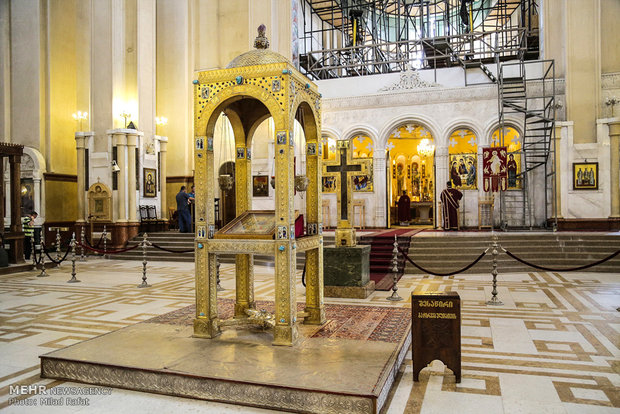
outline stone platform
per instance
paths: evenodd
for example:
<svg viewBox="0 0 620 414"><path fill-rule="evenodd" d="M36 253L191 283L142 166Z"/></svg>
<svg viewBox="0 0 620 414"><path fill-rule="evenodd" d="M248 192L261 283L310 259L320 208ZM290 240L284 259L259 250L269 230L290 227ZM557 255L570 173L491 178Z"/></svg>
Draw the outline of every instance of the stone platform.
<svg viewBox="0 0 620 414"><path fill-rule="evenodd" d="M41 376L45 377L141 391L303 413L378 413L383 406L411 340L409 309L348 305L326 305L327 323L321 327L300 325L300 340L296 347L277 347L271 345L272 335L258 328L229 328L219 337L213 340L192 338L193 306L187 307L41 356ZM219 300L220 313L227 314L233 307L232 300ZM257 309L269 309L273 302L257 302Z"/></svg>

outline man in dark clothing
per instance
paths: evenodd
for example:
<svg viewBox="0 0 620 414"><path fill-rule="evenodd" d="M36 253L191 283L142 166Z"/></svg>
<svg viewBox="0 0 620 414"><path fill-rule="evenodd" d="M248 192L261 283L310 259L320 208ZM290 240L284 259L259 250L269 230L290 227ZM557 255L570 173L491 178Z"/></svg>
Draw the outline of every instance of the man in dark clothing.
<svg viewBox="0 0 620 414"><path fill-rule="evenodd" d="M410 206L410 199L407 194L407 193L404 189L402 193L403 193L397 202L398 208L398 220L400 225L408 225L411 219Z"/></svg>
<svg viewBox="0 0 620 414"><path fill-rule="evenodd" d="M463 195L459 190L451 188L452 184L449 180L447 183L447 188L442 191L440 197L442 205L443 221L443 226L444 230L458 230L458 216L459 202Z"/></svg>
<svg viewBox="0 0 620 414"><path fill-rule="evenodd" d="M191 195L186 192L186 187L182 186L179 192L176 196L179 227L180 233L189 233L191 230L191 219L189 203L195 199Z"/></svg>
<svg viewBox="0 0 620 414"><path fill-rule="evenodd" d="M30 260L32 241L34 238L34 221L38 215L36 212L32 212L27 216L22 218L22 227L24 234L24 254L26 260Z"/></svg>

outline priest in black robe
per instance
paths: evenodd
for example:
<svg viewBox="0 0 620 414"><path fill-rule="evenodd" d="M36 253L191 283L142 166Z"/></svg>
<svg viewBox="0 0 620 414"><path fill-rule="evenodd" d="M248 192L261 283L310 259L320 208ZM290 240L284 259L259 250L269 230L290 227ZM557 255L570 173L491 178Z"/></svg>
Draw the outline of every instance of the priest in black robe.
<svg viewBox="0 0 620 414"><path fill-rule="evenodd" d="M440 198L442 205L443 226L444 230L458 230L458 214L459 202L463 196L462 192L456 189L453 189L451 181L447 181L447 188L442 191Z"/></svg>
<svg viewBox="0 0 620 414"><path fill-rule="evenodd" d="M411 219L410 204L410 199L407 194L405 190L403 190L402 194L397 202L398 208L398 220L401 225L408 225Z"/></svg>

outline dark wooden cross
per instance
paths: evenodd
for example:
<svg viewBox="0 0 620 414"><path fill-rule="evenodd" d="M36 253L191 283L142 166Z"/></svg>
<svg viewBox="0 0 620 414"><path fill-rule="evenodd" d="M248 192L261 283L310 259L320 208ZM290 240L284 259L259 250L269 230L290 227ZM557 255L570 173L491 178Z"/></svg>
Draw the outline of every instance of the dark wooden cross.
<svg viewBox="0 0 620 414"><path fill-rule="evenodd" d="M351 185L351 180L348 179L348 172L360 172L362 169L362 163L357 163L347 164L348 141L339 142L340 161L339 165L330 165L326 166L326 172L340 173L340 220L348 220L349 212L348 192Z"/></svg>

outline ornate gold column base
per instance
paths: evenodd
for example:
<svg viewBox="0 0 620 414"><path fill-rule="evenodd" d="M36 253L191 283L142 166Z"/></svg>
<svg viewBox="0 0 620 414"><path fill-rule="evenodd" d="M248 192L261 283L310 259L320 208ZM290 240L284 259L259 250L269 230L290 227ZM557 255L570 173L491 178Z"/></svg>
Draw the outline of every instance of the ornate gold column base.
<svg viewBox="0 0 620 414"><path fill-rule="evenodd" d="M323 307L319 308L306 306L304 310L310 314L304 318L304 324L313 325L321 325L325 323L326 319L325 312Z"/></svg>
<svg viewBox="0 0 620 414"><path fill-rule="evenodd" d="M335 231L335 247L345 246L349 247L356 246L356 232L354 228L337 228Z"/></svg>
<svg viewBox="0 0 620 414"><path fill-rule="evenodd" d="M219 336L221 333L217 319L209 320L205 318L195 318L194 321L194 332L193 337L202 338L206 338L210 339Z"/></svg>
<svg viewBox="0 0 620 414"><path fill-rule="evenodd" d="M293 346L298 338L298 331L296 325L289 325L291 326L283 325L276 325L274 328L274 340L272 345L281 346Z"/></svg>

